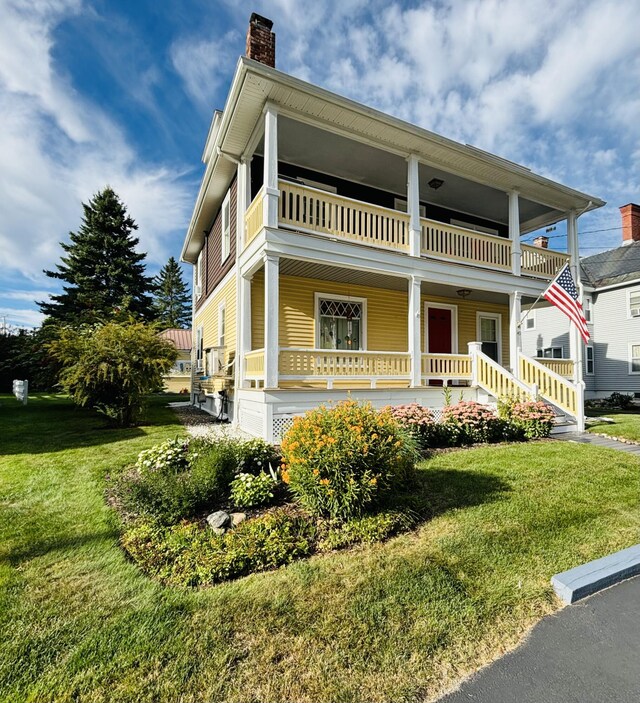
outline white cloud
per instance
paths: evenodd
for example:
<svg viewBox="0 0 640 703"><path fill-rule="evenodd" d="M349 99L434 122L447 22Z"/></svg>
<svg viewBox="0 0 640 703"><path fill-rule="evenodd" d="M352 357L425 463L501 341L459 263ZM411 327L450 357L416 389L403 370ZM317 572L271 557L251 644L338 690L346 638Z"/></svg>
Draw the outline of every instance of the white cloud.
<svg viewBox="0 0 640 703"><path fill-rule="evenodd" d="M0 326L5 327L3 325L19 327L39 327L42 323L44 319L44 315L37 311L32 309L16 309L0 307Z"/></svg>
<svg viewBox="0 0 640 703"><path fill-rule="evenodd" d="M184 231L192 204L192 184L185 183L184 170L142 162L120 128L101 107L76 92L52 57L55 26L71 14L82 11L78 0L55 0L24 3L0 0L3 5L0 27L0 142L0 248L4 271L16 271L38 284L43 282L41 269L53 267L61 253L58 243L79 226L82 213L81 202L86 202L108 183L116 190L139 226L140 248L147 252L151 264L161 264L177 250L176 231Z"/></svg>

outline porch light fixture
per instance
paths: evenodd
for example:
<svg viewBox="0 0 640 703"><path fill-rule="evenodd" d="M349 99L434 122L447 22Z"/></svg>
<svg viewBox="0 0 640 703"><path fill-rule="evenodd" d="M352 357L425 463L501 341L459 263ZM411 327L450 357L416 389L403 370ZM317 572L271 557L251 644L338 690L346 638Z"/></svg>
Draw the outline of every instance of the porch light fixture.
<svg viewBox="0 0 640 703"><path fill-rule="evenodd" d="M428 183L429 187L430 187L435 190L437 190L444 184L444 180L437 178L433 177Z"/></svg>
<svg viewBox="0 0 640 703"><path fill-rule="evenodd" d="M470 295L472 291L469 289L465 288L461 288L456 291L458 295L464 299Z"/></svg>

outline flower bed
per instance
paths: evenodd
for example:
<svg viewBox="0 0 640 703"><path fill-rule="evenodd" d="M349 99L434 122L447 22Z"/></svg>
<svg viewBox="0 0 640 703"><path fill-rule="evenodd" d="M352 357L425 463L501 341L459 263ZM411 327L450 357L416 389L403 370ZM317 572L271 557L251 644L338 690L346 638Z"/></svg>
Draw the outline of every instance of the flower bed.
<svg viewBox="0 0 640 703"><path fill-rule="evenodd" d="M201 586L281 566L311 554L382 540L412 527L427 516L413 510L412 493L416 479L414 469L419 456L417 448L447 447L545 436L551 425L552 412L542 403L502 403L499 416L488 407L465 401L444 408L441 422L435 422L431 411L415 404L376 411L370 405L348 401L331 408L321 407L296 420L283 439L281 459L275 448L259 440L208 439L171 440L141 453L136 463L115 480L109 492L112 505L119 511L123 527L122 545L130 557L149 575L172 585Z"/></svg>

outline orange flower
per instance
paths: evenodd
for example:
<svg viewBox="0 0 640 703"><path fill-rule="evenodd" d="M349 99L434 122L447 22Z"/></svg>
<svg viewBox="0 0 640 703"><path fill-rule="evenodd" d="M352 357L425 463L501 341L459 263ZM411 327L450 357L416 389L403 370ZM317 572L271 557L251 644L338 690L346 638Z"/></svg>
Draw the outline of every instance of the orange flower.
<svg viewBox="0 0 640 703"><path fill-rule="evenodd" d="M368 482L372 485L377 485L377 479L378 478L374 477Z"/></svg>
<svg viewBox="0 0 640 703"><path fill-rule="evenodd" d="M321 479L320 482L323 485L328 485L330 483L329 479L323 478L325 479Z"/></svg>
<svg viewBox="0 0 640 703"><path fill-rule="evenodd" d="M335 437L331 436L330 436L325 440L330 444L335 444L337 441Z"/></svg>
<svg viewBox="0 0 640 703"><path fill-rule="evenodd" d="M281 478L282 480L285 484L289 484L290 480L290 476L288 471L282 469L281 474Z"/></svg>
<svg viewBox="0 0 640 703"><path fill-rule="evenodd" d="M313 475L316 476L318 476L320 472L319 471L318 469L314 469L313 471Z"/></svg>

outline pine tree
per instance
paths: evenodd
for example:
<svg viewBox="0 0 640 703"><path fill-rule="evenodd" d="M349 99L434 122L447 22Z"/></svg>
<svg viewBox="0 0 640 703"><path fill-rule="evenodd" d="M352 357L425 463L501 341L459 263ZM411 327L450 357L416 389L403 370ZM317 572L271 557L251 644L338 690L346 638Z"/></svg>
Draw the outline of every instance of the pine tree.
<svg viewBox="0 0 640 703"><path fill-rule="evenodd" d="M51 296L51 302L38 302L41 311L53 321L75 324L110 319L115 315L127 312L143 320L152 319L151 298L148 293L151 289L151 279L145 275L144 254L134 251L140 240L131 234L138 228L134 220L127 214L126 207L109 186L92 198L88 204L83 204L84 214L79 232L70 232L70 243L61 243L64 253L56 271L45 271L46 276L64 281L62 294Z"/></svg>
<svg viewBox="0 0 640 703"><path fill-rule="evenodd" d="M182 276L182 272L178 263L172 256L167 263L153 280L154 290L153 310L157 321L164 328L188 328L191 324L191 297L187 286Z"/></svg>

